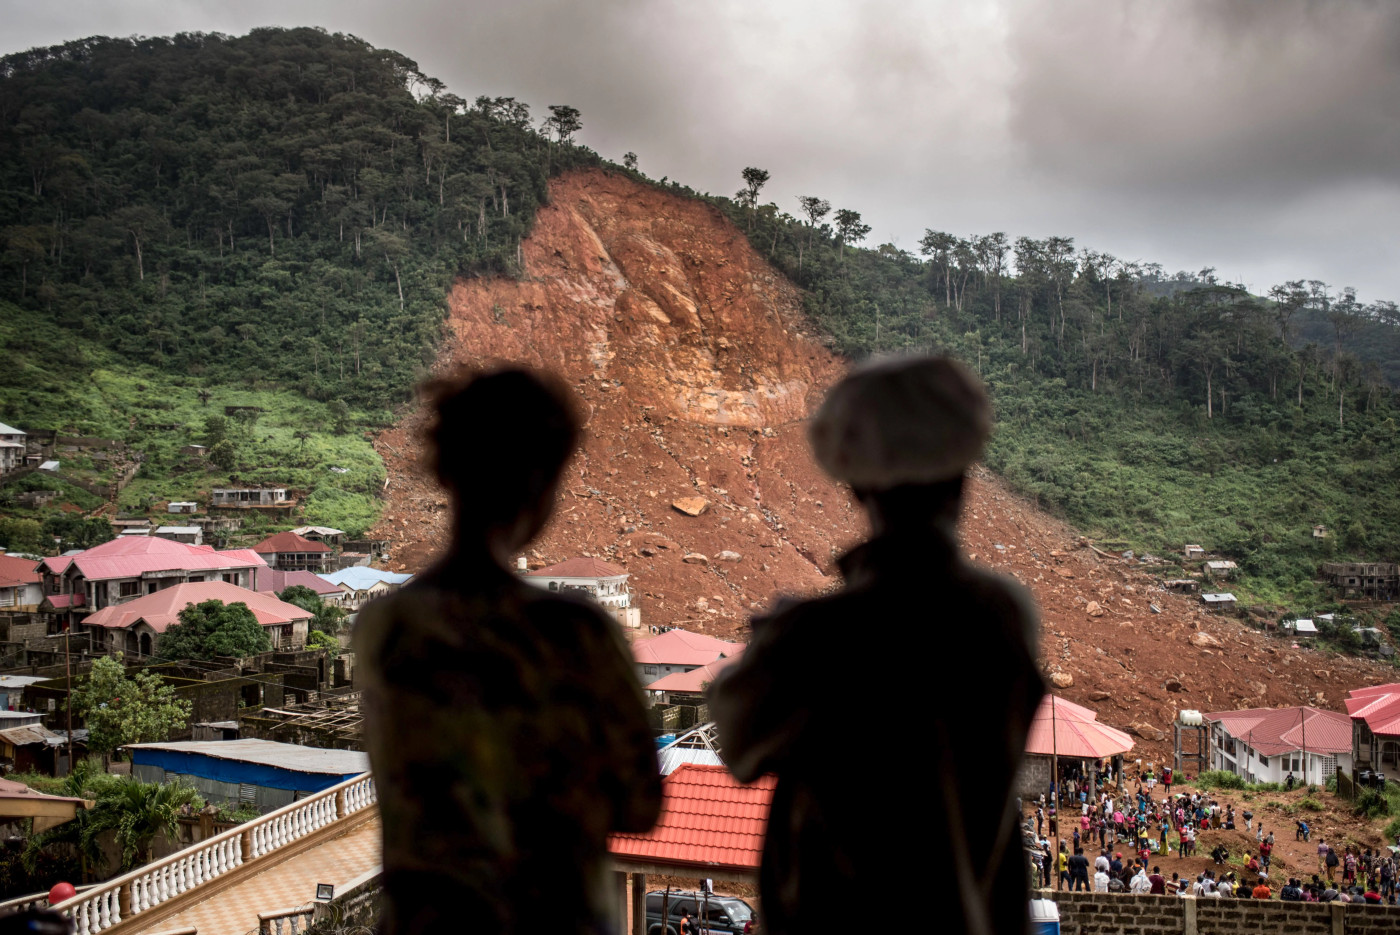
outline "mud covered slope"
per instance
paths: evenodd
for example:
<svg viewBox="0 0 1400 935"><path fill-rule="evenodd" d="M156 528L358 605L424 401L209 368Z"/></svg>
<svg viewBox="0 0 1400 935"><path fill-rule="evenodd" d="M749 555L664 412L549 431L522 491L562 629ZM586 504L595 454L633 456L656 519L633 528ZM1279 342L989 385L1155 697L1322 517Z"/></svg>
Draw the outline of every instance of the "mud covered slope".
<svg viewBox="0 0 1400 935"><path fill-rule="evenodd" d="M588 416L584 449L566 473L557 515L528 558L536 566L586 552L628 567L646 623L681 624L714 632L737 633L750 609L779 591L810 591L828 584L832 557L859 535L860 521L848 497L819 472L806 449L803 421L843 365L805 331L798 292L751 250L743 235L707 206L597 171L558 179L524 249L524 279L469 280L456 286L450 299L450 340L439 361L441 372L510 360L553 371L574 387ZM392 479L382 535L395 540L395 557L407 567L421 567L435 551L445 529L441 498L417 467L416 415L379 440ZM703 498L710 504L700 516L685 515L671 505L681 498ZM482 455L509 441L482 440Z"/></svg>
<svg viewBox="0 0 1400 935"><path fill-rule="evenodd" d="M864 524L848 494L819 472L806 448L804 419L845 367L808 331L797 291L754 252L743 235L706 205L596 171L559 178L524 250L525 278L462 281L451 294L450 337L439 359L439 372L512 360L555 372L575 389L588 418L584 449L567 471L555 519L527 556L533 567L588 553L627 567L647 624L670 624L740 637L749 613L779 593L807 593L836 585L831 559L861 536ZM994 475L978 470L962 526L966 548L978 561L1015 576L1031 588L1042 610L1045 666L1069 698L1096 707L1106 722L1122 727L1137 724L1147 754L1159 757L1167 745L1154 738L1180 708L1216 709L1306 702L1338 708L1345 689L1386 677L1380 666L1295 649L1232 621L1206 616L1193 601L1160 591L1147 576L1090 550L1072 530L1008 491ZM392 540L397 565L418 570L429 562L446 534L446 502L419 467L421 417L414 413L377 441L391 478L381 536ZM916 663L908 674L960 693L996 683L996 646L980 659ZM898 643L899 629L937 621L938 594L930 594L927 614L915 607L906 621L851 621L851 633ZM709 507L696 517L672 507L681 498L705 498ZM482 457L511 439L482 439Z"/></svg>

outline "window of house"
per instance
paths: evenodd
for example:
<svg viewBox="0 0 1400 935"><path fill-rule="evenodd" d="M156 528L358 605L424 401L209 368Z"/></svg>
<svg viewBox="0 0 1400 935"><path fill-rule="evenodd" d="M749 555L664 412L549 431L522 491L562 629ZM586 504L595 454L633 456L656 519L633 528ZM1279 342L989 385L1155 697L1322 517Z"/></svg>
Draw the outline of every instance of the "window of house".
<svg viewBox="0 0 1400 935"><path fill-rule="evenodd" d="M221 575L223 582L237 584L237 575L232 573L225 573Z"/></svg>
<svg viewBox="0 0 1400 935"><path fill-rule="evenodd" d="M1260 755L1259 759L1259 763L1261 767L1268 767L1268 757Z"/></svg>
<svg viewBox="0 0 1400 935"><path fill-rule="evenodd" d="M119 585L119 597L133 597L140 594L140 581L122 581Z"/></svg>
<svg viewBox="0 0 1400 935"><path fill-rule="evenodd" d="M644 665L644 675L651 676L658 675L657 666L651 665Z"/></svg>

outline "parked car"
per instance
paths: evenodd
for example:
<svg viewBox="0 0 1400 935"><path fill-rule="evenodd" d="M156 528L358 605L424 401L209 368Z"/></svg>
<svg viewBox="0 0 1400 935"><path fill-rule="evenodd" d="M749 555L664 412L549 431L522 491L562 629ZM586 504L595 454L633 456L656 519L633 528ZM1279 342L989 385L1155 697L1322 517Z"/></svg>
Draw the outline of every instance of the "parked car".
<svg viewBox="0 0 1400 935"><path fill-rule="evenodd" d="M669 925L662 926L662 907L667 895L661 891L649 892L646 897L646 915L648 935L679 935L681 914L688 909L692 919L709 932L742 935L754 914L752 907L743 899L731 896L707 895L697 891L682 891L672 890L669 894Z"/></svg>

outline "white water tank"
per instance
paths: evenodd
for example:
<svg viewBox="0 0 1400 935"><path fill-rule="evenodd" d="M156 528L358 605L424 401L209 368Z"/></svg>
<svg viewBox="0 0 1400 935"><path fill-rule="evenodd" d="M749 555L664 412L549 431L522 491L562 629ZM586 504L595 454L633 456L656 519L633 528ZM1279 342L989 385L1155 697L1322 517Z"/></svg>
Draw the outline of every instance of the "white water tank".
<svg viewBox="0 0 1400 935"><path fill-rule="evenodd" d="M1200 726L1203 722L1203 718L1200 710L1190 709L1180 710L1178 717L1179 723L1185 726Z"/></svg>

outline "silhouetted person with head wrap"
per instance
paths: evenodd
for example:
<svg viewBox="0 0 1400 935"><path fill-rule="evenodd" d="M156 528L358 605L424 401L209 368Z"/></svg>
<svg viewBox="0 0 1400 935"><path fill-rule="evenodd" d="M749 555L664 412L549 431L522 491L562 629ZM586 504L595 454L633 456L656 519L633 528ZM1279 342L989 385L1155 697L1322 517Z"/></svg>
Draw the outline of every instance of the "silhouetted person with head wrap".
<svg viewBox="0 0 1400 935"><path fill-rule="evenodd" d="M645 832L659 812L660 786L655 750L631 660L617 626L593 602L532 587L507 570L510 558L541 530L551 513L560 472L575 446L578 430L565 396L524 371L505 370L439 389L430 437L438 478L451 494L454 524L452 547L440 562L399 592L369 605L357 620L356 635L368 742L384 828L384 870L390 929L398 934L539 931L562 924L582 933L614 930L606 836L613 831Z"/></svg>
<svg viewBox="0 0 1400 935"><path fill-rule="evenodd" d="M710 703L728 766L744 782L771 772L779 777L764 843L760 885L766 927L779 935L826 930L834 907L849 899L848 913L864 931L896 931L910 926L907 901L890 897L892 879L916 879L941 889L926 923L938 932L1023 933L1028 919L1026 868L1011 798L1030 720L1044 689L1036 661L1036 618L1024 589L962 560L954 537L966 471L979 456L990 430L990 408L980 384L959 365L946 359L905 358L876 363L856 370L833 389L809 428L816 458L828 472L850 485L869 515L873 537L840 560L846 587L832 595L779 607L771 616L755 619L749 648L712 684Z"/></svg>

